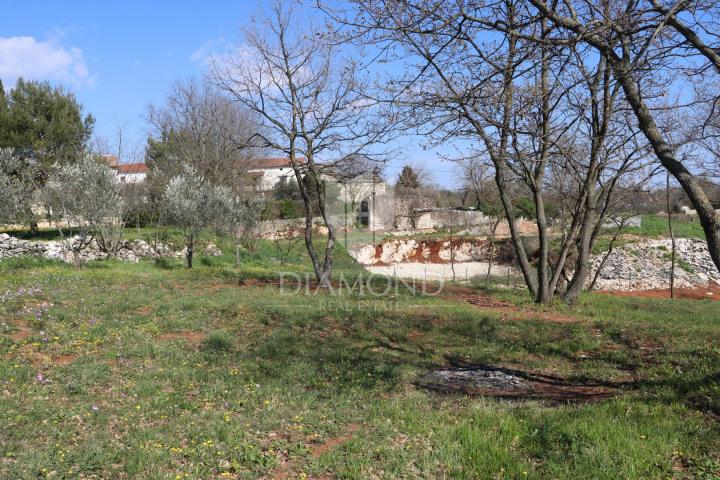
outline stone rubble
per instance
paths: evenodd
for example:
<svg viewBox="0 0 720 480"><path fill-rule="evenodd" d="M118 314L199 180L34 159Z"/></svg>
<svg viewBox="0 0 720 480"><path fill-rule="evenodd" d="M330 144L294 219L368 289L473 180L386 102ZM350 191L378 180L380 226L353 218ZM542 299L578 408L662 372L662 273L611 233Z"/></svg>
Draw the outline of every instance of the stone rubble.
<svg viewBox="0 0 720 480"><path fill-rule="evenodd" d="M72 246L79 242L79 237L75 236L62 241L31 241L19 239L3 233L0 236L0 259L24 256L36 256L64 261L69 263L73 261ZM141 239L125 240L120 243L116 256L120 261L138 262L140 258L172 257L179 258L184 257L184 250L176 251L171 246L160 243L153 245ZM96 240L93 240L80 254L81 261L98 260L107 259L109 255L101 250ZM206 246L205 255L210 256L220 256L223 252L215 245L211 243Z"/></svg>
<svg viewBox="0 0 720 480"><path fill-rule="evenodd" d="M670 239L654 239L623 245L612 252L605 263L595 286L595 290L633 291L669 288L671 265L671 250L672 244ZM681 238L676 240L676 253L675 286L679 288L687 288L704 287L710 285L720 285L720 275L711 258L705 240ZM592 272L587 283L593 279L605 253L591 257Z"/></svg>
<svg viewBox="0 0 720 480"><path fill-rule="evenodd" d="M431 372L422 377L419 382L421 385L431 387L435 389L450 391L458 389L458 387L474 389L496 389L510 391L527 388L527 382L522 378L497 370L478 368L459 368L457 369L444 369Z"/></svg>

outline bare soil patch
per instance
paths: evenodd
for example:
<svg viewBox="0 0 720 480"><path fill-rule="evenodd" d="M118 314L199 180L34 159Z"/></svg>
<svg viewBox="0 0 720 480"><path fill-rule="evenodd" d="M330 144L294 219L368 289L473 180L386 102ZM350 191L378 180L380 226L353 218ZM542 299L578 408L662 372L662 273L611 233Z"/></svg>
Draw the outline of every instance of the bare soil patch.
<svg viewBox="0 0 720 480"><path fill-rule="evenodd" d="M66 354L64 355L60 355L52 357L52 364L55 365L64 365L69 364L73 362L77 359L78 356L74 354Z"/></svg>
<svg viewBox="0 0 720 480"><path fill-rule="evenodd" d="M709 285L705 287L689 288L678 288L674 289L674 298L691 299L698 300L707 299L720 301L720 286ZM599 294L623 297L656 298L671 298L669 288L667 289L655 289L636 291L598 291Z"/></svg>
<svg viewBox="0 0 720 480"><path fill-rule="evenodd" d="M24 328L20 328L20 329L13 333L8 337L15 342L20 342L28 338L31 334L32 333L30 329Z"/></svg>
<svg viewBox="0 0 720 480"><path fill-rule="evenodd" d="M356 424L350 424L342 435L330 438L321 443L312 443L306 445L309 451L310 456L314 458L319 458L324 454L342 445L352 439L356 431L360 429L360 425ZM272 470L268 478L276 480L284 480L297 477L294 471L294 463L292 459L284 461ZM323 480L335 477L324 474L314 477L307 477L310 479Z"/></svg>
<svg viewBox="0 0 720 480"><path fill-rule="evenodd" d="M559 403L570 402L590 402L603 400L618 394L618 389L616 385L588 382L584 383L572 382L562 378L500 367L478 366L459 367L439 369L428 373L416 381L420 387L442 393L454 393L520 400L540 400Z"/></svg>

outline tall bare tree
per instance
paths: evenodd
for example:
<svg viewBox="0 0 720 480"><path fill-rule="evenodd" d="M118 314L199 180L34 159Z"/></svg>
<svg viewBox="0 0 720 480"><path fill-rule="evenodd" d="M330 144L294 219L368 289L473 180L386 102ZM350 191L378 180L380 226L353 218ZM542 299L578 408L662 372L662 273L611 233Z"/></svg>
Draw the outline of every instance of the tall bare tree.
<svg viewBox="0 0 720 480"><path fill-rule="evenodd" d="M529 19L527 2L512 0L485 2L471 0L456 2L441 0L402 2L354 0L350 12L321 6L336 21L351 27L350 39L374 43L385 61L401 62L405 68L403 74L387 80L392 100L410 110L418 132L442 142L449 140L466 139L479 146L477 154L490 158L501 203L509 228L518 263L528 288L538 302L547 302L558 293L572 302L584 284L588 268L575 268L573 288L566 290L563 286L567 259L579 246L587 253L604 210L597 208L597 190L600 182L611 186L624 174L636 153L624 158L612 171L604 168L622 152L601 160L607 152L605 130L614 112L613 103L617 88L600 56L587 65L576 57L584 55L573 48L542 41L553 34L553 24L547 20ZM549 222L546 209L547 172L553 165L579 178L574 182L578 190L572 208L569 229L557 253L551 256ZM538 252L528 252L516 222L512 195L513 185L520 185L532 199L539 240ZM595 127L580 129L583 112L593 111ZM584 135L583 149L576 143L570 152L571 137L579 133ZM578 94L593 85L594 95ZM587 267L587 255L582 255L581 266Z"/></svg>
<svg viewBox="0 0 720 480"><path fill-rule="evenodd" d="M541 16L549 20L556 28L552 38L542 39L531 37L535 41L552 42L558 44L583 43L590 46L606 58L636 117L637 123L662 165L678 182L688 196L698 215L706 237L713 262L720 270L720 219L702 186L700 179L693 173L691 165L679 155L677 147L663 130L658 119L657 105L652 102L654 80L665 75L674 75L673 70L682 70L684 85L710 77L717 81L720 70L719 37L716 29L720 14L717 2L704 0L692 2L686 0L660 1L581 0L560 2L528 0L535 11L529 12L529 17ZM717 104L720 93L715 89L713 103Z"/></svg>
<svg viewBox="0 0 720 480"><path fill-rule="evenodd" d="M336 231L325 203L326 197L321 158L346 158L354 154L371 154L369 147L387 138L390 123L378 123L373 111L378 106L364 93L365 87L360 78L357 64L342 58L340 49L329 31L315 27L296 7L277 0L268 7L269 14L254 22L245 31L243 46L233 55L214 59L212 70L215 81L238 102L256 115L262 145L289 157L305 208L305 242L319 285L329 286L336 240ZM318 252L313 237L312 207L317 208L328 231L328 239L322 257Z"/></svg>
<svg viewBox="0 0 720 480"><path fill-rule="evenodd" d="M253 143L256 125L251 112L223 94L214 84L206 80L189 79L174 82L163 104L148 106L148 120L152 128L151 143L154 148L148 148L148 162L156 175L161 173L161 188L168 179L182 172L185 165L190 165L210 183L230 187L238 194L242 191L251 159L257 152L257 143Z"/></svg>

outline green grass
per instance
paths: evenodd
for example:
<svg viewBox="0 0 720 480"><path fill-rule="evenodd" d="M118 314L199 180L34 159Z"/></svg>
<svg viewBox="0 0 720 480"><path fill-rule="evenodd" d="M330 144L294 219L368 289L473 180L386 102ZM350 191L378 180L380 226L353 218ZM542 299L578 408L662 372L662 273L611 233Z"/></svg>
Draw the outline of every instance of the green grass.
<svg viewBox="0 0 720 480"><path fill-rule="evenodd" d="M669 237L668 221L666 216L656 215L643 215L641 219L641 227L624 227L620 235L615 242L615 248L637 241L635 237L650 238ZM704 232L697 218L689 220L687 216L676 216L673 220L673 232L676 238L695 238L705 240ZM607 251L612 237L614 233L614 229L610 229L598 237L593 247L593 253L598 254Z"/></svg>
<svg viewBox="0 0 720 480"><path fill-rule="evenodd" d="M644 237L669 237L668 221L666 216L654 215L643 215L641 221L641 227L626 227L623 231L624 233L638 235ZM675 217L673 220L673 229L674 235L678 238L696 238L703 239L705 238L703 230L697 217L691 220L687 220L685 216Z"/></svg>
<svg viewBox="0 0 720 480"><path fill-rule="evenodd" d="M577 324L556 324L535 319L501 320L502 312L480 310L461 301L412 295L403 291L379 297L330 293L289 295L274 285L237 285L237 277L277 278L277 271L308 272L308 258L300 244L283 267L274 258L274 244L263 241L256 252L243 252L241 268L235 268L233 252L221 244L225 254L186 271L179 260L162 268L147 260L136 264L93 262L78 270L58 262L0 261L0 478L271 478L284 472L291 478L328 476L339 478L558 478L562 479L633 478L716 478L720 473L720 329L716 302L611 297L597 294L584 295L578 307L556 306L541 309L578 318ZM553 404L429 393L414 384L420 374L446 364L450 358L560 375L574 381L627 382L616 398L589 404ZM338 251L336 273L356 277L363 271L342 251ZM494 295L531 309L526 296L507 289Z"/></svg>

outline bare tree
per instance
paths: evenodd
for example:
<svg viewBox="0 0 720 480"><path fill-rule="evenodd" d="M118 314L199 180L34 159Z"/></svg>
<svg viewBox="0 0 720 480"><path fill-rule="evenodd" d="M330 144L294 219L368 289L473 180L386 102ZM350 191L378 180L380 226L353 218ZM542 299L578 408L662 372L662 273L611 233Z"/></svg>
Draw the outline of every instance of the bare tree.
<svg viewBox="0 0 720 480"><path fill-rule="evenodd" d="M462 176L463 184L462 188L465 199L470 199L473 203L473 207L477 208L481 206L485 197L484 194L489 185L489 181L492 177L492 170L485 160L478 156L473 155L459 160L459 164Z"/></svg>
<svg viewBox="0 0 720 480"><path fill-rule="evenodd" d="M269 6L270 14L247 29L243 46L235 55L216 59L213 63L213 79L237 101L256 115L260 132L255 137L262 139L262 145L289 156L305 208L305 242L315 274L321 286L329 285L336 240L336 231L325 203L325 188L320 161L323 156L347 157L354 154L370 154L369 147L387 137L389 123L379 126L372 111L377 105L363 93L365 87L360 79L357 65L340 57L339 49L327 32L315 27L294 8L278 1ZM321 259L314 242L312 216L316 206L328 231L327 243ZM312 186L314 192L309 191L308 185Z"/></svg>
<svg viewBox="0 0 720 480"><path fill-rule="evenodd" d="M520 268L528 288L538 302L548 302L557 293L572 302L585 284L589 251L605 210L602 206L620 179L641 155L642 148L612 151L607 144L606 130L613 120L618 88L603 56L589 58L570 44L560 46L543 40L553 33L552 22L530 16L527 2L509 0L490 2L448 2L440 0L396 3L355 0L351 12L321 6L337 21L352 28L350 38L375 43L392 60L403 62L407 69L404 74L386 81L393 101L408 108L418 133L442 142L452 139L464 139L480 146L474 154L487 157L492 163L496 185ZM559 249L551 255L550 228L546 200L548 185L547 172L554 166L573 176L576 194L569 206L570 222ZM517 224L512 192L518 189L532 199L539 240L538 252L527 252ZM579 252L572 280L567 278L566 261L575 250ZM579 134L582 142L571 140ZM592 111L589 119L582 116Z"/></svg>
<svg viewBox="0 0 720 480"><path fill-rule="evenodd" d="M243 192L248 181L247 174L251 159L259 150L257 143L253 141L257 126L252 117L253 113L227 97L209 81L189 79L174 82L163 105L151 105L148 109L148 120L152 128L152 140L157 148L149 148L149 162L155 174L161 176L160 181L163 187L168 179L182 172L185 164L190 165L206 180L215 185L224 185L231 188L238 194Z"/></svg>
<svg viewBox="0 0 720 480"><path fill-rule="evenodd" d="M720 219L697 177L691 170L691 166L678 153L677 147L659 125L657 110L658 105L651 103L654 96L653 81L666 74L673 75L673 69L682 68L686 74L683 81L702 80L706 75L716 78L720 71L720 56L717 49L719 39L716 26L720 15L716 2L661 1L657 0L632 2L606 1L600 4L587 0L563 3L529 0L529 4L537 10L529 15L546 17L556 27L554 35L545 39L531 38L536 41L553 42L558 44L579 43L588 45L605 57L622 89L626 100L632 108L640 128L660 162L678 182L688 196L697 212L706 237L713 262L720 270ZM717 105L719 96L716 90L712 104ZM667 83L660 88L667 89Z"/></svg>

